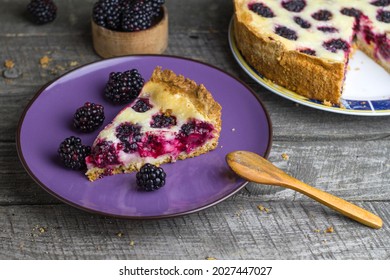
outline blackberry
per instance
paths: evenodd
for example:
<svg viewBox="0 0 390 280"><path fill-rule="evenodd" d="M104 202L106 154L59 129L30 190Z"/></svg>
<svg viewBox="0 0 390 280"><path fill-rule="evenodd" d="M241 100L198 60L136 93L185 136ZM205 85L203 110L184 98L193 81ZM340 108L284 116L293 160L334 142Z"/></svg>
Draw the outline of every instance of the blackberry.
<svg viewBox="0 0 390 280"><path fill-rule="evenodd" d="M359 18L362 14L362 12L361 11L354 8L344 8L340 10L341 14L352 17Z"/></svg>
<svg viewBox="0 0 390 280"><path fill-rule="evenodd" d="M172 126L176 125L176 117L166 114L157 114L152 117L152 120L150 126L154 128L169 128Z"/></svg>
<svg viewBox="0 0 390 280"><path fill-rule="evenodd" d="M262 3L255 3L250 5L249 4L249 9L254 12L261 16L266 18L270 18L275 17L275 15L271 9Z"/></svg>
<svg viewBox="0 0 390 280"><path fill-rule="evenodd" d="M287 10L291 12L300 12L305 8L306 4L307 3L303 0L291 0L289 1L284 1L282 2L282 6Z"/></svg>
<svg viewBox="0 0 390 280"><path fill-rule="evenodd" d="M27 6L27 11L29 16L32 21L38 24L45 24L54 21L56 17L57 13L57 7L53 1L51 0L32 0Z"/></svg>
<svg viewBox="0 0 390 280"><path fill-rule="evenodd" d="M110 141L100 140L93 148L91 152L91 154L95 163L97 167L102 168L111 165L119 164L118 152L116 151L115 146L112 141Z"/></svg>
<svg viewBox="0 0 390 280"><path fill-rule="evenodd" d="M135 104L132 107L132 109L136 111L136 112L143 113L149 110L153 107L149 102L148 99L142 98L138 100L137 100Z"/></svg>
<svg viewBox="0 0 390 280"><path fill-rule="evenodd" d="M161 8L163 4L164 6L165 0L149 0L150 4L151 2L152 10L152 16L155 17L159 16L160 14Z"/></svg>
<svg viewBox="0 0 390 280"><path fill-rule="evenodd" d="M296 16L297 17L294 17L295 24L296 23L300 26L305 29L307 29L311 27L311 24L307 21L303 19L300 17Z"/></svg>
<svg viewBox="0 0 390 280"><path fill-rule="evenodd" d="M129 103L135 100L138 96L144 84L144 80L140 74L137 69L133 69L123 72L114 72L110 73L109 78L105 90L105 96L114 103L119 104Z"/></svg>
<svg viewBox="0 0 390 280"><path fill-rule="evenodd" d="M349 45L347 42L341 39L332 39L328 41L323 43L323 46L328 50L334 53L336 53L338 49L339 50L348 51L350 46Z"/></svg>
<svg viewBox="0 0 390 280"><path fill-rule="evenodd" d="M116 136L121 142L124 146L123 151L127 153L132 153L136 151L138 147L136 142L140 142L142 138L141 131L140 133L141 127L128 122L122 124L116 128Z"/></svg>
<svg viewBox="0 0 390 280"><path fill-rule="evenodd" d="M145 163L147 164L144 164L136 175L136 180L138 187L146 191L153 191L158 189L164 186L165 184L166 175L165 171L161 168L149 163Z"/></svg>
<svg viewBox="0 0 390 280"><path fill-rule="evenodd" d="M113 30L120 30L121 26L122 8L121 3L122 5L123 0L100 0L94 4L92 14L93 19L96 24L103 27Z"/></svg>
<svg viewBox="0 0 390 280"><path fill-rule="evenodd" d="M316 51L308 48L304 49L300 49L299 52L304 53L308 55L316 56L314 55L316 55Z"/></svg>
<svg viewBox="0 0 390 280"><path fill-rule="evenodd" d="M386 23L390 23L390 11L379 10L377 14L376 18L378 21Z"/></svg>
<svg viewBox="0 0 390 280"><path fill-rule="evenodd" d="M78 170L86 168L85 158L91 153L91 147L83 145L80 138L72 136L63 140L60 145L58 149L58 154L61 160L65 167L70 168L74 170Z"/></svg>
<svg viewBox="0 0 390 280"><path fill-rule="evenodd" d="M139 0L135 2L129 2L124 6L121 24L122 30L129 32L138 31L147 29L152 26L153 14L153 8L151 2L144 0Z"/></svg>
<svg viewBox="0 0 390 280"><path fill-rule="evenodd" d="M295 31L283 26L277 26L275 30L275 33L278 34L278 35L290 40L297 40L298 38L298 37Z"/></svg>
<svg viewBox="0 0 390 280"><path fill-rule="evenodd" d="M338 32L338 29L333 27L323 26L321 26L317 28L319 30L325 33L333 33Z"/></svg>
<svg viewBox="0 0 390 280"><path fill-rule="evenodd" d="M313 14L312 13L312 18L319 21L327 21L331 19L333 15L332 14L330 11L326 10L319 10L319 11Z"/></svg>
<svg viewBox="0 0 390 280"><path fill-rule="evenodd" d="M378 1L374 1L369 4L380 7L384 7L390 5L390 0L376 0Z"/></svg>
<svg viewBox="0 0 390 280"><path fill-rule="evenodd" d="M96 130L103 122L105 118L104 111L104 107L101 105L89 102L86 102L83 106L77 109L74 115L73 122L74 127L79 130L85 132L90 132Z"/></svg>

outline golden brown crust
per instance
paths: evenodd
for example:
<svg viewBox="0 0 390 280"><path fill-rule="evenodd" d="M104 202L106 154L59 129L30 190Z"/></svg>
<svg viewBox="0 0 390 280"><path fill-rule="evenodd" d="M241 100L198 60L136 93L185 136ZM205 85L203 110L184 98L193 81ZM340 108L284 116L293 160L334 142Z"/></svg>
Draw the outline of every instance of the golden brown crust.
<svg viewBox="0 0 390 280"><path fill-rule="evenodd" d="M263 35L256 31L252 30L248 23L250 19L247 14L236 13L233 27L237 46L246 60L260 73L268 79L301 95L310 98L320 100L327 100L334 104L339 104L344 77L345 67L344 63L331 62L312 56L307 55L293 50L287 50L283 42L275 36Z"/></svg>
<svg viewBox="0 0 390 280"><path fill-rule="evenodd" d="M187 78L181 75L177 75L172 71L167 69L163 70L161 67L157 67L154 71L150 80L151 81L160 84L168 89L167 92L170 94L174 95L178 94L183 96L189 100L194 105L196 109L210 120L213 124L219 135L221 128L221 110L222 108L219 103L216 102L209 91L205 87L203 84L197 85L194 81Z"/></svg>

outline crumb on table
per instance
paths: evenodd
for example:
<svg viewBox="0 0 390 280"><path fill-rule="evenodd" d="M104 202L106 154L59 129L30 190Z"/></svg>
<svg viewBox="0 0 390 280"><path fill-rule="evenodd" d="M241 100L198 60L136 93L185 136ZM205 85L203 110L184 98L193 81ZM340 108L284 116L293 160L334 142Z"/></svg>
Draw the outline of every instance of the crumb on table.
<svg viewBox="0 0 390 280"><path fill-rule="evenodd" d="M46 56L41 57L39 62L42 68L44 68L48 67L48 66L52 59L45 55Z"/></svg>
<svg viewBox="0 0 390 280"><path fill-rule="evenodd" d="M333 233L334 231L334 230L333 226L328 227L325 231L327 233Z"/></svg>
<svg viewBox="0 0 390 280"><path fill-rule="evenodd" d="M216 260L216 258L212 257L206 257L206 260Z"/></svg>
<svg viewBox="0 0 390 280"><path fill-rule="evenodd" d="M74 67L78 65L79 63L76 61L72 61L68 64L72 67Z"/></svg>
<svg viewBox="0 0 390 280"><path fill-rule="evenodd" d="M289 155L285 153L282 153L281 158L282 156L282 159L287 161L289 159Z"/></svg>
<svg viewBox="0 0 390 280"><path fill-rule="evenodd" d="M15 65L15 63L11 60L5 60L4 62L4 66L8 69L10 69L14 67Z"/></svg>
<svg viewBox="0 0 390 280"><path fill-rule="evenodd" d="M118 237L122 237L123 236L123 232L119 232L116 234Z"/></svg>
<svg viewBox="0 0 390 280"><path fill-rule="evenodd" d="M265 207L260 204L256 207L259 209L259 210L267 213L271 210L270 209Z"/></svg>

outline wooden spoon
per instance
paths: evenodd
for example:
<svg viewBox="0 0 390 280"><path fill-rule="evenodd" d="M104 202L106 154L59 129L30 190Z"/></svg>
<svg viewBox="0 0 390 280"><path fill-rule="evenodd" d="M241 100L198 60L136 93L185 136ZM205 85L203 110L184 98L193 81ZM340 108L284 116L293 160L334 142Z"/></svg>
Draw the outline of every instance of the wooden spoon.
<svg viewBox="0 0 390 280"><path fill-rule="evenodd" d="M246 180L262 184L282 186L299 192L333 209L346 216L367 226L377 229L381 228L383 223L381 218L359 207L340 198L310 186L290 176L262 157L254 153L246 151L236 151L226 155L226 160L231 169L238 175Z"/></svg>

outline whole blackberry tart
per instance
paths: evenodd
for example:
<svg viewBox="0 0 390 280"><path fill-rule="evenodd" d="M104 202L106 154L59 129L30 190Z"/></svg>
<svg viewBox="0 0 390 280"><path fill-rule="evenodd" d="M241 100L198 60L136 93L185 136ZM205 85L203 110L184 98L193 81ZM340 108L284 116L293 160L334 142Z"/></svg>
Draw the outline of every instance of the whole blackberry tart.
<svg viewBox="0 0 390 280"><path fill-rule="evenodd" d="M348 68L349 58L353 55L355 48L363 51L377 63L390 73L390 0L362 0L356 1L334 0L234 0L234 19L233 30L236 44L239 51L247 62L267 79L294 92L307 98L317 100L325 104L340 105L345 78Z"/></svg>

